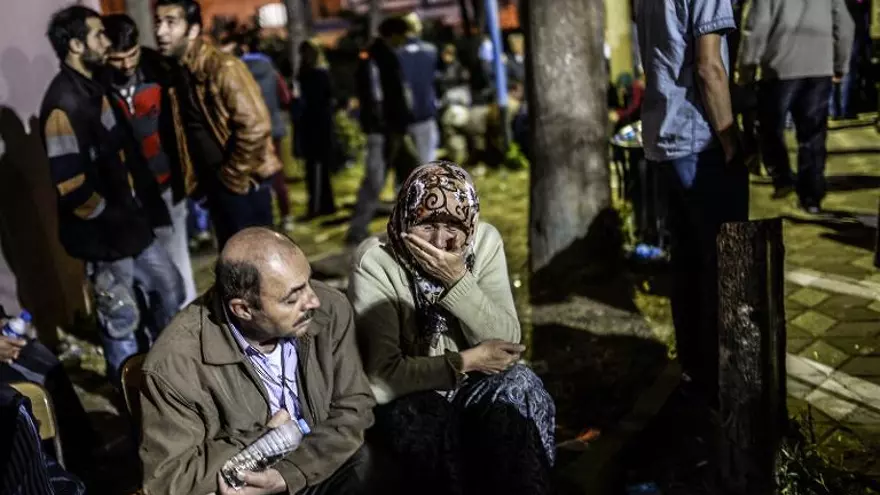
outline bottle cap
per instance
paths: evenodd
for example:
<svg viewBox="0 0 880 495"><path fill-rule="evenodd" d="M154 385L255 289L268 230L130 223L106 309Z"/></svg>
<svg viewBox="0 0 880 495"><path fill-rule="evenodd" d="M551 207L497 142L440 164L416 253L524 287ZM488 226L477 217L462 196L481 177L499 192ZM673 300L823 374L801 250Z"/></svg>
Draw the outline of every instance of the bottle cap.
<svg viewBox="0 0 880 495"><path fill-rule="evenodd" d="M308 424L304 419L301 418L297 420L297 423L303 435L307 435L312 432Z"/></svg>
<svg viewBox="0 0 880 495"><path fill-rule="evenodd" d="M32 315L26 310L22 310L19 317L27 323L31 323L32 321Z"/></svg>

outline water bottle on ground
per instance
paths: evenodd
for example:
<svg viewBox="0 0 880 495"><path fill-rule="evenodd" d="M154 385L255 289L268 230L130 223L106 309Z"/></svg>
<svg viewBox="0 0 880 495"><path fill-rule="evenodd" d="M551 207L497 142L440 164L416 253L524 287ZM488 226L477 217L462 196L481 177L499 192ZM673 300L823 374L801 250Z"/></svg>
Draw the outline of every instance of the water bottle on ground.
<svg viewBox="0 0 880 495"><path fill-rule="evenodd" d="M103 329L113 338L123 338L127 337L137 330L140 320L140 311L138 305L133 296L130 289L118 281L110 271L102 271L96 276L94 284L96 299L96 306L98 319Z"/></svg>

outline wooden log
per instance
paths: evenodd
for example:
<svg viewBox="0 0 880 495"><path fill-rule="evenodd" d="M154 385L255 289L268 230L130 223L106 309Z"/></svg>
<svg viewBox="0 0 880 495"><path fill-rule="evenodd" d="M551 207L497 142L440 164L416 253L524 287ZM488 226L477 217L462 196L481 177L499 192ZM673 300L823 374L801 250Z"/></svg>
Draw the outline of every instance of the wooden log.
<svg viewBox="0 0 880 495"><path fill-rule="evenodd" d="M781 219L724 224L718 238L719 270L719 403L718 474L723 493L730 495L774 495L776 458L778 446L787 423L785 358L786 354L786 335L784 305L784 252Z"/></svg>

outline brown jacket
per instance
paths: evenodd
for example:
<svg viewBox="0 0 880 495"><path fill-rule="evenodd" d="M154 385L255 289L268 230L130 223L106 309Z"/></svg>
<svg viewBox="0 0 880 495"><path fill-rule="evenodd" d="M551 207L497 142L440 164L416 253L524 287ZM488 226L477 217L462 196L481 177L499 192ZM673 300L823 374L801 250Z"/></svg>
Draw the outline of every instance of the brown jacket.
<svg viewBox="0 0 880 495"><path fill-rule="evenodd" d="M228 459L266 432L270 413L265 387L232 335L222 315L218 300L211 291L183 310L164 331L148 355L143 367L144 379L141 394L143 412L140 454L144 470L144 489L147 494L166 495L182 494L204 495L217 490L217 473ZM275 466L285 479L291 494L323 481L344 463L363 443L364 431L372 424L374 403L356 346L352 309L342 294L320 282L313 282L313 287L321 302L307 335L297 340L298 369L297 385L302 413L312 430L298 449Z"/></svg>
<svg viewBox="0 0 880 495"><path fill-rule="evenodd" d="M242 61L232 55L221 52L210 43L198 40L181 61L182 66L192 74L196 101L213 135L226 153L225 161L218 172L221 182L230 190L239 194L246 194L253 183L267 179L282 169L282 165L276 154L271 134L271 119L260 89L250 72ZM178 153L182 164L184 184L187 192L193 192L197 181L189 154L181 112L180 91L173 87L169 92L178 145Z"/></svg>

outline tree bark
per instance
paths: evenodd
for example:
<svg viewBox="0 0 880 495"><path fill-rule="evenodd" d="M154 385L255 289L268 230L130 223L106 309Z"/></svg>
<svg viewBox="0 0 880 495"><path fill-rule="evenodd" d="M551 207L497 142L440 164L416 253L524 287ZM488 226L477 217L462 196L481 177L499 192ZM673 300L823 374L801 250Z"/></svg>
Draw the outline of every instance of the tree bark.
<svg viewBox="0 0 880 495"><path fill-rule="evenodd" d="M305 13L306 7L302 0L285 0L285 4L287 13L288 35L288 52L290 60L290 67L295 80L298 68L298 52L300 44L307 39L308 34Z"/></svg>
<svg viewBox="0 0 880 495"><path fill-rule="evenodd" d="M382 20L382 0L370 0L369 9L369 36L370 40L375 39L378 35L379 26Z"/></svg>
<svg viewBox="0 0 880 495"><path fill-rule="evenodd" d="M529 241L532 296L539 299L542 292L563 294L571 288L565 281L576 285L583 274L597 268L609 267L608 256L618 252L619 228L615 238L611 220L618 218L612 209L607 158L607 72L603 55L604 19L604 0L526 0L525 23L528 104L533 152L531 168L530 219Z"/></svg>
<svg viewBox="0 0 880 495"><path fill-rule="evenodd" d="M786 353L786 337L784 303L784 251L781 219L724 224L718 238L719 292L719 411L722 422L719 433L719 481L729 495L775 495L775 461L780 440L787 424L785 359Z"/></svg>
<svg viewBox="0 0 880 495"><path fill-rule="evenodd" d="M467 0L459 0L460 11L464 33L464 37L467 38L472 35L472 24L470 15L468 11Z"/></svg>
<svg viewBox="0 0 880 495"><path fill-rule="evenodd" d="M877 230L875 245L875 253L874 266L880 269L880 205L878 205L878 212L876 228Z"/></svg>
<svg viewBox="0 0 880 495"><path fill-rule="evenodd" d="M156 48L153 19L154 15L152 8L152 2L149 0L126 0L125 4L126 12L135 22L138 27L139 33L139 45L151 48Z"/></svg>

